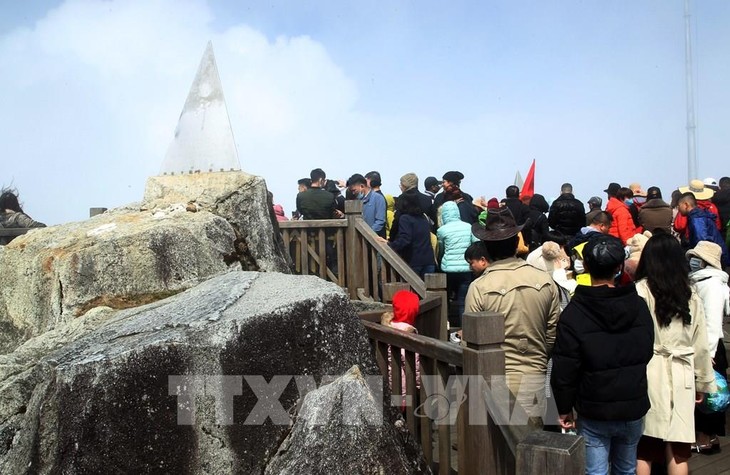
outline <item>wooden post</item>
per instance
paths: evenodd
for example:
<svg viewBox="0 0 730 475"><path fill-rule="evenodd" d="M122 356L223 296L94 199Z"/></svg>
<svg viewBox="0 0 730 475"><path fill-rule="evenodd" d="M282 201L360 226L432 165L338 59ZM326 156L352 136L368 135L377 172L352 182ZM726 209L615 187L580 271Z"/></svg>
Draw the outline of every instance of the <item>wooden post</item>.
<svg viewBox="0 0 730 475"><path fill-rule="evenodd" d="M355 224L358 219L362 219L362 200L347 200L345 203L345 213L347 221L346 240L346 271L347 275L346 284L351 299L357 299L357 289L364 287L363 277L364 273L362 266L363 259L362 252L362 248ZM343 273L342 268L338 272Z"/></svg>
<svg viewBox="0 0 730 475"><path fill-rule="evenodd" d="M467 399L461 406L458 431L459 443L459 473L467 474L504 473L512 472L504 457L504 439L499 428L488 414L487 406L484 394L492 376L503 376L505 372L505 355L501 346L504 341L504 318L501 314L483 312L478 314L464 313L462 317L462 334L466 347L463 351L463 376L468 378Z"/></svg>
<svg viewBox="0 0 730 475"><path fill-rule="evenodd" d="M433 274L425 274L424 281L426 288L426 296L437 296L441 298L441 305L420 319L423 326L418 328L420 333L444 341L448 340L448 331L447 327L448 321L448 299L446 290L447 282L445 273L435 273Z"/></svg>
<svg viewBox="0 0 730 475"><path fill-rule="evenodd" d="M391 283L383 283L383 290L382 303L392 303L394 294L401 290L411 290L410 285L406 282L395 282Z"/></svg>
<svg viewBox="0 0 730 475"><path fill-rule="evenodd" d="M568 475L577 475L585 473L585 444L580 436L565 434L560 434L543 431L533 431L517 446L516 463L516 472L520 474L544 474L547 467L551 473L558 473Z"/></svg>

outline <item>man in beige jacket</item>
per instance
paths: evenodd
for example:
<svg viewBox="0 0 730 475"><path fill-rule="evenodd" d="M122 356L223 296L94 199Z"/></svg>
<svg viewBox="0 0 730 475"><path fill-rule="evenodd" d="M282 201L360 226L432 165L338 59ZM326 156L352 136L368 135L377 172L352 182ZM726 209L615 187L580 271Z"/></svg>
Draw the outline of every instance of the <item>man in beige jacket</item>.
<svg viewBox="0 0 730 475"><path fill-rule="evenodd" d="M556 285L548 274L533 267L516 257L518 234L522 227L517 225L508 208L490 209L484 227L477 223L472 226L473 234L484 242L493 261L483 275L471 284L465 300L465 311L474 313L485 311L501 313L505 318L505 371L508 385L531 417L541 417L544 411L545 377L548 361L555 339L559 310L559 293Z"/></svg>

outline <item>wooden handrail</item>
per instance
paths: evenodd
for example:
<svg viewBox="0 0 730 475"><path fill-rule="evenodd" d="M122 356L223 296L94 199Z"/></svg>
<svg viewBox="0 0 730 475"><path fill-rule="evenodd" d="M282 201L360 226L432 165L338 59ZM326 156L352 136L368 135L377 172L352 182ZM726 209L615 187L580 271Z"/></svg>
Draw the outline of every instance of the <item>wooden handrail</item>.
<svg viewBox="0 0 730 475"><path fill-rule="evenodd" d="M460 347L452 343L448 343L432 338L416 334L406 333L380 324L365 320L360 320L367 330L370 338L386 344L395 346L404 350L414 352L424 357L432 358L442 362L460 367L463 365L463 353Z"/></svg>
<svg viewBox="0 0 730 475"><path fill-rule="evenodd" d="M281 229L300 229L305 228L310 229L314 229L323 227L328 228L347 228L347 221L343 219L326 219L324 220L292 220L279 222L278 224Z"/></svg>
<svg viewBox="0 0 730 475"><path fill-rule="evenodd" d="M361 217L357 217L355 221L356 230L383 258L389 264L408 282L414 292L422 298L426 296L426 287L424 282L420 278L400 257L396 252L387 245L377 240L377 235Z"/></svg>
<svg viewBox="0 0 730 475"><path fill-rule="evenodd" d="M468 389L469 397L479 395L479 400L461 404L457 424L459 474L467 475L489 473L528 474L543 475L546 471L574 475L585 473L585 448L581 437L542 431L528 424L514 425L509 422L528 421L525 412L506 384L504 350L504 316L495 313L483 312L476 314L463 314L463 336L466 346L453 345L422 335L405 333L370 321L361 320L374 347L386 384L390 373L392 391L397 399L402 396L401 379L402 363L400 358L386 359L389 352L405 353L406 397L416 398L422 404L428 394L414 395L415 379L415 355L420 355L422 375L439 376L446 383L449 365L456 367L456 373L468 377L468 386L476 385L476 393ZM412 408L406 411L408 430L420 441L427 461L434 461L431 420L421 416L418 426ZM439 473L451 473L450 467L441 463L450 459L450 427L434 420L438 428ZM374 317L374 312L368 312L368 319ZM477 375L484 378L470 378Z"/></svg>

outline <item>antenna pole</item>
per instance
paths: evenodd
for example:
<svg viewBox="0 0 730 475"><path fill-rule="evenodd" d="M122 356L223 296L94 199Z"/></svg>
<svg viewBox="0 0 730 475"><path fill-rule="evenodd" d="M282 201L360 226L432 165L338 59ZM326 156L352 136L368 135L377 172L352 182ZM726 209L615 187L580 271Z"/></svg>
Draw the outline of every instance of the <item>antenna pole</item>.
<svg viewBox="0 0 730 475"><path fill-rule="evenodd" d="M686 62L685 66L686 78L687 118L687 138L688 181L698 178L697 169L696 144L695 133L695 118L693 88L692 56L691 39L690 5L689 0L685 0L684 5L685 31L685 50Z"/></svg>

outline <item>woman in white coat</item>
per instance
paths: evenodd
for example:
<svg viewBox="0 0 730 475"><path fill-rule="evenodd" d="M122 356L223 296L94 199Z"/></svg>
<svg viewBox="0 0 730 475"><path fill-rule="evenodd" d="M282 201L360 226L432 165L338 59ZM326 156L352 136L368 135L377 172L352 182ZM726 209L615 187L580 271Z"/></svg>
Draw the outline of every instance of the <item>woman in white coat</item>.
<svg viewBox="0 0 730 475"><path fill-rule="evenodd" d="M721 255L722 251L719 245L708 241L700 241L695 248L690 250L686 253L691 271L690 280L694 285L703 304L708 338L709 352L713 359L713 369L726 376L728 364L723 339L723 316L730 314L730 290L728 286L728 274L722 270L721 261ZM725 436L725 412L717 412L708 414L695 410L696 450L703 453L709 453L719 450L719 443L716 436Z"/></svg>
<svg viewBox="0 0 730 475"><path fill-rule="evenodd" d="M695 404L702 401L703 393L715 391L714 376L711 364L703 307L698 295L690 285L688 262L677 240L667 233L657 233L645 244L636 273L638 294L646 301L654 321L654 355L647 367L648 392L651 408L645 417L644 430L637 452L637 475L650 475L652 462L666 461L668 475L687 474L691 443L695 440L694 415Z"/></svg>

